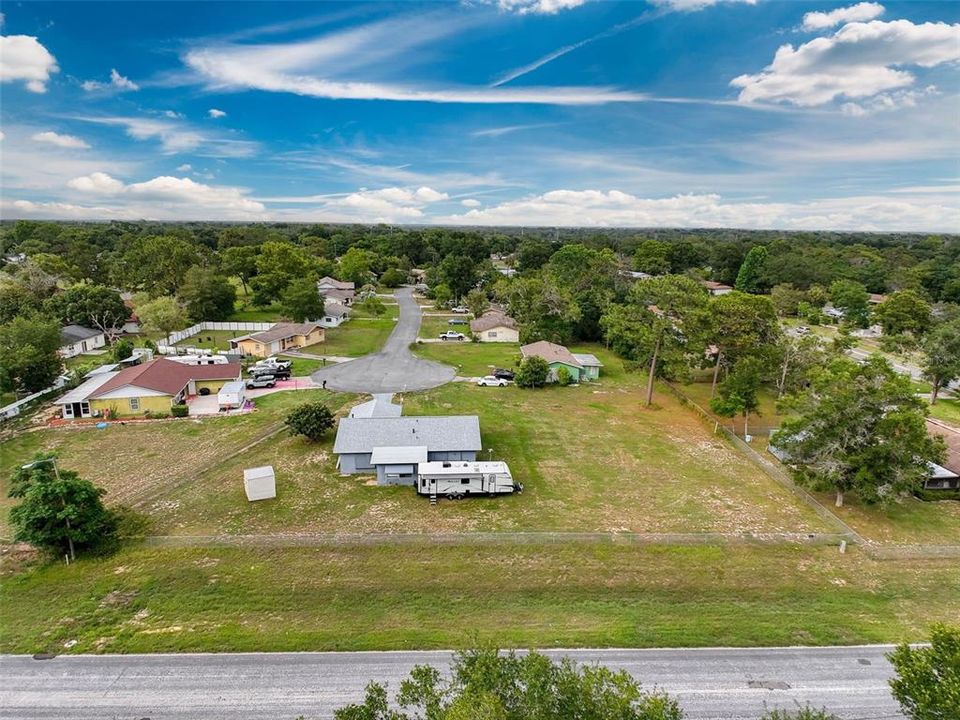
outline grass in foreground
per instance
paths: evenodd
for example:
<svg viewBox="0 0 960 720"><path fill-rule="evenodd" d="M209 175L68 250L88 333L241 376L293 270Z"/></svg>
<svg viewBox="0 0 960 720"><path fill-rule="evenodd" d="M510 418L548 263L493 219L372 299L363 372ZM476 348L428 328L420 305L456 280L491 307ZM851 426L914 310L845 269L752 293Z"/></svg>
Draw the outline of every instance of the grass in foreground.
<svg viewBox="0 0 960 720"><path fill-rule="evenodd" d="M73 566L49 565L6 578L2 590L5 623L0 649L4 652L97 652L361 650L460 647L490 641L504 647L595 647L824 645L922 640L929 623L959 621L960 574L954 560L874 562L855 549L841 556L835 548L676 547L573 544L537 546L352 546L292 549L129 549L105 560L82 560ZM67 640L78 641L69 651L62 647Z"/></svg>

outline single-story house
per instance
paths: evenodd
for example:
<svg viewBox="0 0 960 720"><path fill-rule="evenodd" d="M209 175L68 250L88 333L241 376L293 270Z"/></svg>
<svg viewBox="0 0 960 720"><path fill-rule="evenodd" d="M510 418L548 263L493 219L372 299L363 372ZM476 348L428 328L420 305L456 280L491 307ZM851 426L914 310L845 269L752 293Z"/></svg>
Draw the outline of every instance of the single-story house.
<svg viewBox="0 0 960 720"><path fill-rule="evenodd" d="M928 434L943 438L947 448L946 458L942 466L937 466L941 470L927 480L924 485L925 489L960 490L960 430L934 419L928 418L926 422Z"/></svg>
<svg viewBox="0 0 960 720"><path fill-rule="evenodd" d="M353 304L355 293L355 283L340 281L328 276L326 276L317 281L318 293L326 299L336 301L348 306Z"/></svg>
<svg viewBox="0 0 960 720"><path fill-rule="evenodd" d="M141 325L138 317L135 312L134 307L131 300L124 300L124 303L130 312L129 316L121 327L120 329L123 334L139 334L141 331Z"/></svg>
<svg viewBox="0 0 960 720"><path fill-rule="evenodd" d="M718 296L727 294L733 291L734 288L725 284L708 280L701 280L700 283L708 292L712 296Z"/></svg>
<svg viewBox="0 0 960 720"><path fill-rule="evenodd" d="M474 461L478 451L482 449L478 416L446 416L382 417L348 417L340 420L333 450L338 456L337 466L343 474L376 473L379 485L411 485L415 483L418 466L422 462L455 460Z"/></svg>
<svg viewBox="0 0 960 720"><path fill-rule="evenodd" d="M868 303L875 305L881 304L887 300L887 296L885 294L875 293L870 293L868 297Z"/></svg>
<svg viewBox="0 0 960 720"><path fill-rule="evenodd" d="M56 401L61 407L63 417L69 419L93 417L126 417L140 415L146 412L169 412L171 407L206 389L211 393L217 393L225 383L240 380L242 368L239 363L208 365L187 365L160 358L120 370L100 373L92 376Z"/></svg>
<svg viewBox="0 0 960 720"><path fill-rule="evenodd" d="M317 321L325 328L336 328L349 318L349 308L345 305L337 301L325 297L324 316Z"/></svg>
<svg viewBox="0 0 960 720"><path fill-rule="evenodd" d="M585 353L579 354L572 353L564 346L546 341L540 341L520 347L522 357L541 357L548 363L550 370L549 380L553 382L557 381L557 373L561 367L565 367L570 374L574 382L578 382L598 379L602 364L594 355Z"/></svg>
<svg viewBox="0 0 960 720"><path fill-rule="evenodd" d="M59 354L66 359L106 346L106 336L102 331L78 325L68 325L60 328L60 343Z"/></svg>
<svg viewBox="0 0 960 720"><path fill-rule="evenodd" d="M325 337L324 329L319 322L308 322L304 323L277 323L268 330L234 338L230 340L231 348L239 351L244 355L259 357L268 357L292 349L315 344L323 341Z"/></svg>
<svg viewBox="0 0 960 720"><path fill-rule="evenodd" d="M470 331L482 342L519 342L519 325L513 318L498 310L489 310L470 322Z"/></svg>

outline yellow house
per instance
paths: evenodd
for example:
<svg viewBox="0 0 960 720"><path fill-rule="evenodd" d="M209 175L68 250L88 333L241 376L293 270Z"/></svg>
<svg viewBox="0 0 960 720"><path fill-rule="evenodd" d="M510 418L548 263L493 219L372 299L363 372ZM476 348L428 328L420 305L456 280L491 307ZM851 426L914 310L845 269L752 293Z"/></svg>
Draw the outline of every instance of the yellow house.
<svg viewBox="0 0 960 720"><path fill-rule="evenodd" d="M169 413L172 406L200 393L205 388L214 394L227 382L238 380L242 376L240 363L231 363L208 365L188 365L161 358L121 370L95 375L57 401L65 419L96 417L127 417L143 415L147 412Z"/></svg>
<svg viewBox="0 0 960 720"><path fill-rule="evenodd" d="M259 357L268 357L291 349L303 347L325 341L325 335L324 328L318 323L309 322L305 323L278 323L265 331L235 338L231 340L231 347L238 350L244 355Z"/></svg>
<svg viewBox="0 0 960 720"><path fill-rule="evenodd" d="M504 342L515 343L519 342L519 326L513 318L498 310L489 310L470 322L471 333L478 338L480 342Z"/></svg>

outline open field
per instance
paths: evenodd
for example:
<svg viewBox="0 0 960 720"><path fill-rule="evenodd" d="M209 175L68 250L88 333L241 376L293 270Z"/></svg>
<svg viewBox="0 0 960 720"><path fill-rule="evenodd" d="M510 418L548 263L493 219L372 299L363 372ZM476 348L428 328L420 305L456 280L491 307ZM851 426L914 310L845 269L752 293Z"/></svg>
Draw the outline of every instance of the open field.
<svg viewBox="0 0 960 720"><path fill-rule="evenodd" d="M7 621L0 648L4 652L191 652L445 648L492 641L503 647L710 646L806 645L892 642L923 639L930 622L960 622L960 577L955 560L873 561L855 549L842 556L835 548L785 547L675 547L574 543L562 545L335 546L294 549L127 549L108 559L85 559L70 567L54 564L5 578L1 594Z"/></svg>
<svg viewBox="0 0 960 720"><path fill-rule="evenodd" d="M519 345L514 343L475 343L466 341L464 342L432 343L417 344L413 350L415 354L426 359L444 363L456 367L458 375L472 377L487 375L495 368L515 369L520 356Z"/></svg>
<svg viewBox="0 0 960 720"><path fill-rule="evenodd" d="M440 334L449 330L460 332L468 336L470 331L469 324L470 316L464 315L449 314L442 316L423 316L421 319L421 325L418 335L422 338L437 338ZM448 321L452 319L464 320L464 324L451 325Z"/></svg>
<svg viewBox="0 0 960 720"><path fill-rule="evenodd" d="M335 356L357 357L378 351L383 345L395 326L395 321L389 315L379 318L353 317L338 328L326 329L324 342L302 348L302 352Z"/></svg>

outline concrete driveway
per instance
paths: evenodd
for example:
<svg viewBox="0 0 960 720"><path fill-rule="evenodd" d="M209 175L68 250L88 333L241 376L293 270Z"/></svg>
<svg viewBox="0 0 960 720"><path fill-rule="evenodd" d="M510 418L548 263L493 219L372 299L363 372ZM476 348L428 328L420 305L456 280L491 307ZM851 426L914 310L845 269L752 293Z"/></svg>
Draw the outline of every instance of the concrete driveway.
<svg viewBox="0 0 960 720"><path fill-rule="evenodd" d="M372 393L391 393L429 389L452 381L456 375L453 367L417 358L409 351L409 345L417 339L420 323L420 308L412 296L412 288L400 288L395 293L400 309L399 320L384 346L379 352L318 370L311 376L317 385L322 385L325 379L328 388L340 391Z"/></svg>

